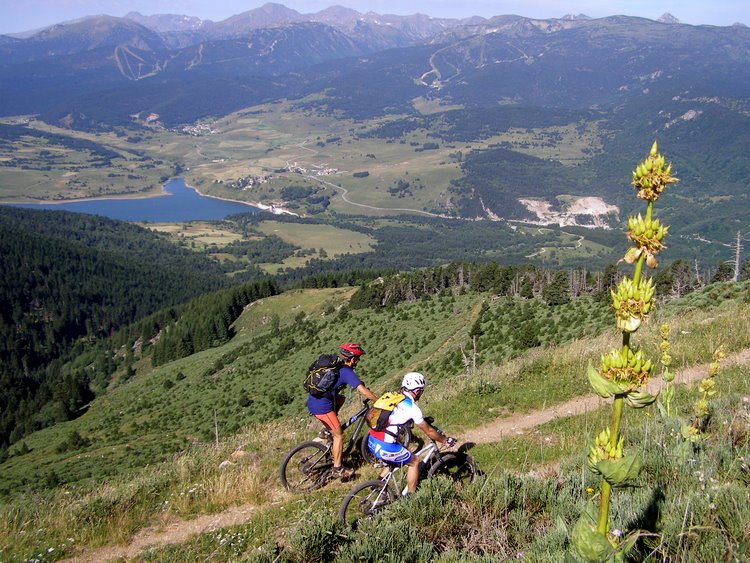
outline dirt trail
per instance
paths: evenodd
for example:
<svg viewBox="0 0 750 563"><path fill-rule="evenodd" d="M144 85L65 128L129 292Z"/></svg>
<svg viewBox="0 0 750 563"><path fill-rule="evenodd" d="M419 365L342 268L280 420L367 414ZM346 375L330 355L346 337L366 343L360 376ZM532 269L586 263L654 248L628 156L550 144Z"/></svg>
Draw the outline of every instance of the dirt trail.
<svg viewBox="0 0 750 563"><path fill-rule="evenodd" d="M253 505L243 505L230 508L220 513L200 516L191 520L175 519L163 524L143 529L125 546L109 546L93 549L85 549L78 555L69 559L65 559L63 563L96 563L121 559L133 559L146 548L184 543L193 536L244 523L250 519L258 507ZM595 395L591 395L577 398L567 402L512 418L496 420L484 426L462 433L462 441L478 443L489 443L498 441L510 434L521 434L525 431L555 419L583 414L603 406L608 401ZM690 367L676 372L675 383L682 384L698 381L708 374L708 363ZM721 366L725 367L750 364L750 348L723 359ZM647 386L647 390L653 394L663 386L661 379L654 378Z"/></svg>
<svg viewBox="0 0 750 563"><path fill-rule="evenodd" d="M134 537L127 546L108 546L92 549L86 548L79 554L69 559L61 560L65 563L95 563L123 559L131 559L137 557L139 553L148 548L183 543L187 541L193 536L214 531L223 528L244 523L250 519L258 507L253 505L232 506L221 513L200 516L194 519L188 520L175 519L163 524L142 529Z"/></svg>
<svg viewBox="0 0 750 563"><path fill-rule="evenodd" d="M461 437L465 442L486 443L499 441L504 436L511 434L521 434L526 430L548 422L554 419L584 414L604 406L609 401L596 395L590 395L576 398L561 404L557 404L548 408L494 421L482 427L462 433ZM683 384L697 381L708 375L708 364L701 364L677 371L674 383ZM723 359L720 365L725 368L731 366L750 364L750 348ZM660 390L664 384L661 378L654 378L647 384L646 389L649 393L653 394Z"/></svg>

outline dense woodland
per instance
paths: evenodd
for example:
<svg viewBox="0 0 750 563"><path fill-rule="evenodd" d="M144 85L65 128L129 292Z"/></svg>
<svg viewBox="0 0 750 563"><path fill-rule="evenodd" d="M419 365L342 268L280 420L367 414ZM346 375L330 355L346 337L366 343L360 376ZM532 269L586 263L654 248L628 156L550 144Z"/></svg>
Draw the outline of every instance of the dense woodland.
<svg viewBox="0 0 750 563"><path fill-rule="evenodd" d="M87 401L90 375L61 373L59 361L76 355L84 346L156 311L228 285L227 281L213 262L201 256L175 247L161 237L136 226L87 215L62 212L33 211L0 207L0 376L0 443L7 443L34 428L71 416ZM52 401L59 404L54 413L42 414L42 407Z"/></svg>
<svg viewBox="0 0 750 563"><path fill-rule="evenodd" d="M160 328L150 336L158 339L153 349L152 365L160 365L227 342L234 335L231 326L246 306L256 300L277 294L279 290L275 280L266 279L255 283L248 284L199 297L190 302L176 323Z"/></svg>

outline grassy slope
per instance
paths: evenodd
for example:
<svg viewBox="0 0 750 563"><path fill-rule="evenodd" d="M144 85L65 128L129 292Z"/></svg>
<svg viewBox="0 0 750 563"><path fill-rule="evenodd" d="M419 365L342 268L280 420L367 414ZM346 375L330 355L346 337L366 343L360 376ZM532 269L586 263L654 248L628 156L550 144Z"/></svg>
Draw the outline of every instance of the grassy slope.
<svg viewBox="0 0 750 563"><path fill-rule="evenodd" d="M467 295L409 305L384 314L357 310L343 319L324 312L347 298L345 290L319 290L269 299L250 307L238 322L238 336L229 344L154 370L140 364L136 377L93 404L89 412L78 420L31 435L25 442L32 451L11 458L2 465L3 487L14 486L23 476L31 480L31 490L7 503L0 519L0 535L17 540L30 523L45 530L12 546L0 546L7 553L29 556L44 543L62 548L66 534L91 545L125 539L135 530L162 512L183 516L247 502L263 505L273 498L281 499L287 513L265 508L249 525L255 535L242 536L256 546L276 536L274 530L295 523L304 509L295 499L279 495L275 469L284 451L316 429L304 413L299 376L310 356L356 334L371 354L362 365L362 375L376 392L394 386L402 370L432 366L427 372L433 384L422 408L459 437L462 428L476 427L495 417L510 416L590 392L582 375L586 364L617 343L616 335L609 332L552 348L532 350L511 360L485 366L471 378L450 366L450 354L468 344L467 331L486 296ZM713 348L722 341L730 352L750 346L746 284L723 284L662 308L660 314L672 323L674 356L680 366L708 360ZM600 419L594 412L583 422L557 421L540 428L538 433L477 447L474 453L485 471L523 470L540 463L550 463L578 451ZM230 360L273 324L274 315L279 318L280 333L264 345ZM346 487L342 484L314 496L305 506L335 506ZM77 451L54 451L75 430L92 444ZM245 460L228 473L217 471L218 462L237 449L245 452ZM638 337L648 350L656 350L658 316ZM274 362L270 355L292 337L294 353ZM29 515L29 494L46 509ZM244 391L255 402L240 409L237 399ZM216 451L208 445L214 440L214 424L218 424L221 443ZM73 503L81 521L63 516ZM255 395L251 390L254 379L266 388ZM314 327L305 341L298 327ZM64 489L50 488L57 481L70 483ZM284 422L263 422L281 413ZM507 305L490 301L490 311ZM163 384L168 379L176 384L169 390Z"/></svg>

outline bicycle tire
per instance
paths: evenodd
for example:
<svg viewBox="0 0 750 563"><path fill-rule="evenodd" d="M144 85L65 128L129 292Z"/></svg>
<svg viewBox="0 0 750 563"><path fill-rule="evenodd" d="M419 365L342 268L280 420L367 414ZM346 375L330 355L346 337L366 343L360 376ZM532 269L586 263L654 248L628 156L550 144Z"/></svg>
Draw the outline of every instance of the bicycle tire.
<svg viewBox="0 0 750 563"><path fill-rule="evenodd" d="M320 488L326 483L328 474L332 466L330 448L320 442L308 441L297 445L286 455L280 467L280 479L282 484L288 491L297 492L311 491Z"/></svg>
<svg viewBox="0 0 750 563"><path fill-rule="evenodd" d="M371 480L359 484L348 493L343 500L338 515L341 524L356 527L358 521L364 518L371 518L384 509L398 498L387 482L379 480Z"/></svg>
<svg viewBox="0 0 750 563"><path fill-rule="evenodd" d="M360 454L365 464L373 465L379 462L378 458L371 452L368 446L368 432L366 431L361 440L360 449ZM397 441L407 448L409 448L409 444L413 442L413 437L411 429L407 425L399 426L398 436Z"/></svg>
<svg viewBox="0 0 750 563"><path fill-rule="evenodd" d="M453 453L449 452L441 455L440 459L435 462L429 469L427 474L428 478L435 476L442 476L447 477L457 483L465 484L473 481L479 474L475 461L469 455Z"/></svg>

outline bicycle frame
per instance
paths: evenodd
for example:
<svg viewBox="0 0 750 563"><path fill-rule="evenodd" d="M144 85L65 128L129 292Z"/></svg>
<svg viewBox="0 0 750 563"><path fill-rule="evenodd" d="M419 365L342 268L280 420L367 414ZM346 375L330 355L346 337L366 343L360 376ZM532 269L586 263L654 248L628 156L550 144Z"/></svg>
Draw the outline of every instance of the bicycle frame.
<svg viewBox="0 0 750 563"><path fill-rule="evenodd" d="M380 479L373 479L360 483L350 490L344 498L338 512L339 521L354 526L357 520L362 517L370 518L393 502L407 494L406 476L408 472L400 471L404 465L388 464L387 473ZM431 439L429 443L414 454L419 461L420 480L437 475L445 476L463 484L467 478L472 481L478 472L473 460L463 452L441 451L439 443Z"/></svg>
<svg viewBox="0 0 750 563"><path fill-rule="evenodd" d="M369 408L369 402L366 398L363 402L363 408L353 415L341 424L342 432L356 423L354 430L349 439L344 449L344 453L346 454L350 453L356 442L362 427L365 422L365 415Z"/></svg>
<svg viewBox="0 0 750 563"><path fill-rule="evenodd" d="M405 495L406 487L405 482L405 477L399 477L405 474L402 472L396 475L404 466L398 465L390 465L388 474L385 479L386 486L392 487L397 494ZM423 468L428 468L431 460L435 454L439 453L439 445L434 440L430 440L429 444L413 454L420 458L420 474Z"/></svg>

